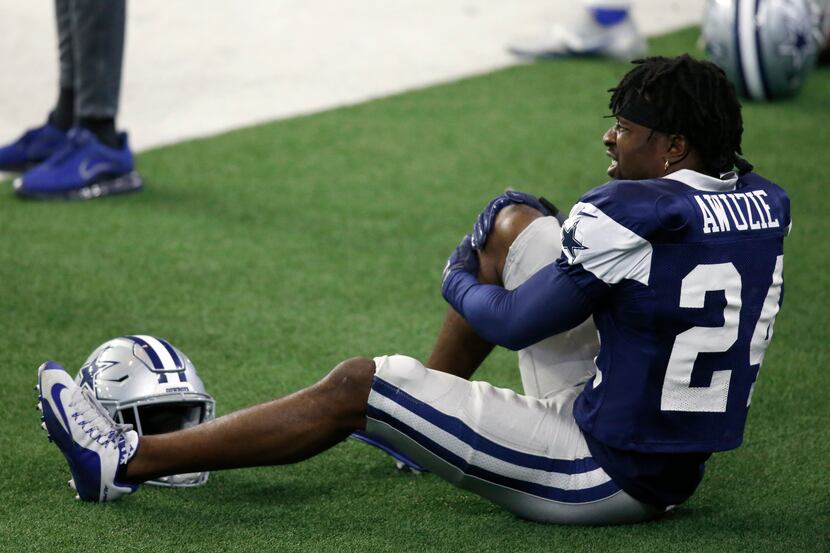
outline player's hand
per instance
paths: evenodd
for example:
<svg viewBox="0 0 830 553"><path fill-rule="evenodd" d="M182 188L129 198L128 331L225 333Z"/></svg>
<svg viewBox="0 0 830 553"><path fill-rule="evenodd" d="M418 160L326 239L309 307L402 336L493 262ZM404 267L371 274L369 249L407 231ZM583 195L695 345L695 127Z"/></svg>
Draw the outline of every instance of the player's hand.
<svg viewBox="0 0 830 553"><path fill-rule="evenodd" d="M504 207L515 204L522 204L527 205L536 209L544 215L555 215L549 207L553 207L550 203L544 200L540 201L537 197L523 192L508 190L491 200L478 217L473 227L472 242L472 247L476 250L482 250L486 243L497 215Z"/></svg>
<svg viewBox="0 0 830 553"><path fill-rule="evenodd" d="M465 235L464 237L448 259L443 272L442 279L442 291L446 286L451 274L457 271L463 271L476 275L479 268L479 261L477 251L471 246L471 235Z"/></svg>

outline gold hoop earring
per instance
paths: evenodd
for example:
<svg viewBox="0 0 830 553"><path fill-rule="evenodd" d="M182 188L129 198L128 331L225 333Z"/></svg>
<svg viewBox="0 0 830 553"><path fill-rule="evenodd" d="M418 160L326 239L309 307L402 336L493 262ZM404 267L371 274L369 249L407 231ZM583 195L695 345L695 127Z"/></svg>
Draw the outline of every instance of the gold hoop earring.
<svg viewBox="0 0 830 553"><path fill-rule="evenodd" d="M670 165L670 163L668 159L665 160L664 168L664 172L667 172Z"/></svg>

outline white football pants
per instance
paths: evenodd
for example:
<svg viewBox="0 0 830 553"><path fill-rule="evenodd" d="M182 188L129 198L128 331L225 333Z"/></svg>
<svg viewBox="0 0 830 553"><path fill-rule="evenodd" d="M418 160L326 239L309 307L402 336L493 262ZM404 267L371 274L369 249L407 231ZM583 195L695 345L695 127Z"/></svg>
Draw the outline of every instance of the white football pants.
<svg viewBox="0 0 830 553"><path fill-rule="evenodd" d="M376 357L376 376L369 398L367 431L381 437L431 471L460 488L473 491L521 517L537 521L570 524L613 524L643 521L658 516L662 510L635 500L621 489L593 459L572 414L573 403L595 370L593 359L598 350L596 330L590 319L572 331L547 339L519 352L519 362L525 395L426 368L414 358L399 355ZM538 269L554 261L561 252L560 225L554 217L537 218L514 240L507 257L503 277L507 289L516 287Z"/></svg>

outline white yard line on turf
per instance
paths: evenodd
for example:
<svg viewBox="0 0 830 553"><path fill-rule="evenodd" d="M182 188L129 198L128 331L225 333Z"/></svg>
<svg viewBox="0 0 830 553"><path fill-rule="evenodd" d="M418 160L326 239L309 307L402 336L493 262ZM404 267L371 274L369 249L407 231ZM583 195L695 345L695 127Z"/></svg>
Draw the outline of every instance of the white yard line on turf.
<svg viewBox="0 0 830 553"><path fill-rule="evenodd" d="M139 0L128 3L128 32L119 126L130 131L133 148L143 149L275 119L309 113L481 73L518 63L504 48L512 38L542 31L548 23L571 20L579 6L576 0L249 0L233 3L222 0ZM52 2L38 1L0 0L0 74L4 75L0 96L0 143L14 138L25 128L41 123L57 95L56 35ZM704 0L634 0L635 19L646 34L652 35L699 22Z"/></svg>

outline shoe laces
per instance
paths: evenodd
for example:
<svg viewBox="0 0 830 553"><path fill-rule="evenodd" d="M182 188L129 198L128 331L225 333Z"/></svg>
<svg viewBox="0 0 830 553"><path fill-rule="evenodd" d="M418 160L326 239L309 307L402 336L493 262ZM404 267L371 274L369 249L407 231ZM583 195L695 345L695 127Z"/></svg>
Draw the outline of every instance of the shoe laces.
<svg viewBox="0 0 830 553"><path fill-rule="evenodd" d="M87 388L81 388L69 405L73 410L71 416L76 422L91 439L106 448L111 444L115 444L122 453L126 453L126 442L125 433L133 429L132 424L123 424L117 423L97 400L92 392Z"/></svg>

